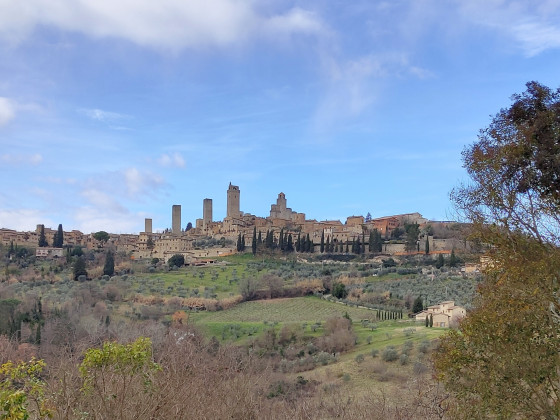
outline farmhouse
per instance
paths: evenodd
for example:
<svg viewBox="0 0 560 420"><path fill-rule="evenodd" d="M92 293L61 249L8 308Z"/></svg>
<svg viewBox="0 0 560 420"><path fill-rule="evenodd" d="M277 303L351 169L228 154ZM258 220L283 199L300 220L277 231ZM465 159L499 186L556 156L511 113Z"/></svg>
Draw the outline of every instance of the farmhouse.
<svg viewBox="0 0 560 420"><path fill-rule="evenodd" d="M424 322L427 316L432 316L433 320L433 325L437 327L449 327L457 322L466 315L466 311L463 307L455 306L454 301L446 301L436 305L430 306L425 310L417 313L415 317L416 321Z"/></svg>

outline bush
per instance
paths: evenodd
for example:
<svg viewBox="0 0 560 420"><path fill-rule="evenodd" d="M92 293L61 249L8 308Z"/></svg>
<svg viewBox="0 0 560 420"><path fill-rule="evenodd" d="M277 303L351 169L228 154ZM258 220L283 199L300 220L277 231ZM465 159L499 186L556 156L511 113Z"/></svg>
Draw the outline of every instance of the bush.
<svg viewBox="0 0 560 420"><path fill-rule="evenodd" d="M374 359L375 358L378 356L379 352L379 350L377 349L372 349L371 351L371 355Z"/></svg>
<svg viewBox="0 0 560 420"><path fill-rule="evenodd" d="M398 352L396 350L393 346L387 346L383 351L382 356L381 356L383 361L390 362L397 360L398 356Z"/></svg>
<svg viewBox="0 0 560 420"><path fill-rule="evenodd" d="M409 361L409 359L408 355L402 353L399 360L401 365L407 365Z"/></svg>
<svg viewBox="0 0 560 420"><path fill-rule="evenodd" d="M169 268L170 267L174 266L177 267L181 267L185 264L185 260L183 255L179 254L174 254L168 261Z"/></svg>
<svg viewBox="0 0 560 420"><path fill-rule="evenodd" d="M344 284L337 282L333 284L332 293L333 296L339 299L343 299L347 297L348 293Z"/></svg>
<svg viewBox="0 0 560 420"><path fill-rule="evenodd" d="M430 348L430 343L428 340L424 340L419 344L418 351L425 354L429 352Z"/></svg>
<svg viewBox="0 0 560 420"><path fill-rule="evenodd" d="M363 354L359 354L355 357L355 361L359 364L363 362L364 360L364 356Z"/></svg>

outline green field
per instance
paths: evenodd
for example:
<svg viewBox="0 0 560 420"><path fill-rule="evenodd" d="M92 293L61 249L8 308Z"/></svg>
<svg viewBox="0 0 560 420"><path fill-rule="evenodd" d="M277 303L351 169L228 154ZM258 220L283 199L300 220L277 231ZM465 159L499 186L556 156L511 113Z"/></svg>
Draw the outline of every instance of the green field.
<svg viewBox="0 0 560 420"><path fill-rule="evenodd" d="M408 320L374 322L374 311L352 307L326 301L316 297L302 297L296 298L245 302L225 311L192 313L188 321L200 328L209 336L215 336L223 340L244 341L248 338L259 335L265 328L272 326L279 328L283 325L290 324L300 324L305 335L318 336L324 332L322 326L330 318L344 316L346 312L353 322L354 331L358 339L357 347L352 352L369 351L375 348L380 349L388 345L399 346L408 340L417 341L434 339L446 330L437 328L425 328L422 323L418 324Z"/></svg>
<svg viewBox="0 0 560 420"><path fill-rule="evenodd" d="M351 318L356 320L373 318L373 311L365 309L350 307L340 304L330 302L314 297L301 297L297 298L276 299L264 301L255 301L245 302L226 311L213 312L194 314L193 317L198 322L208 323L209 322L258 322L262 323L262 321L288 323L324 321L331 317L342 316L346 311Z"/></svg>

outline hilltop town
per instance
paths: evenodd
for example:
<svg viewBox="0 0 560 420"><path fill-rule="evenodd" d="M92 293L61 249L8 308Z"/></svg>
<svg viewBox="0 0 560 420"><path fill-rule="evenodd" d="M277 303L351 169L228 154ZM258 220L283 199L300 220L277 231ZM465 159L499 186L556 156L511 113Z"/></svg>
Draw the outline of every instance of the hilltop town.
<svg viewBox="0 0 560 420"><path fill-rule="evenodd" d="M312 243L310 252L319 251L328 243L327 251L344 253L348 251L350 243L367 244L373 231L382 239L379 252L391 255L422 253L450 253L454 250L465 251L471 246L463 239L457 222L428 220L418 213L409 213L373 218L369 215L349 216L343 224L340 220L323 220L306 219L305 213L297 212L288 207L285 193L279 192L276 203L271 205L269 217L260 217L240 210L240 187L230 183L227 192L227 216L221 221L213 221L213 203L211 198L203 199L202 218L197 219L194 226L190 223L182 228L181 205L173 205L171 210L171 228L158 233L152 230L153 220L146 217L144 231L137 234L109 234L106 241L97 239L94 233L87 234L74 230L64 232L64 246L77 246L94 249L110 246L117 251L129 254L133 259L156 258L166 261L175 254L184 255L186 263L237 252L236 241L242 240L244 245L250 250L254 237L263 241L269 234L275 245L289 239L294 245L301 237ZM39 225L33 232L19 232L4 228L0 229L0 242L5 245L37 246L42 229L48 244L52 244L57 230ZM407 245L404 238L407 225L416 225L416 246ZM51 247L37 250L37 256L62 255L62 250Z"/></svg>

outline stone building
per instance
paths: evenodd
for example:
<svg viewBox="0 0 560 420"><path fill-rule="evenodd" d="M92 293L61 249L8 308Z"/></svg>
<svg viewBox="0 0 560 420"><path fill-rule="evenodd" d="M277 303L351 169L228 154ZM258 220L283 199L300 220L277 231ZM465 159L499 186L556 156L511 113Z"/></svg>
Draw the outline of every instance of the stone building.
<svg viewBox="0 0 560 420"><path fill-rule="evenodd" d="M238 186L235 186L230 183L227 192L227 218L237 219L241 217L240 206L240 190Z"/></svg>

